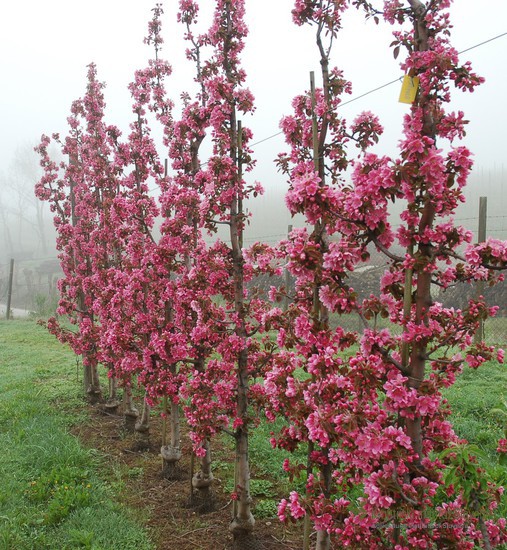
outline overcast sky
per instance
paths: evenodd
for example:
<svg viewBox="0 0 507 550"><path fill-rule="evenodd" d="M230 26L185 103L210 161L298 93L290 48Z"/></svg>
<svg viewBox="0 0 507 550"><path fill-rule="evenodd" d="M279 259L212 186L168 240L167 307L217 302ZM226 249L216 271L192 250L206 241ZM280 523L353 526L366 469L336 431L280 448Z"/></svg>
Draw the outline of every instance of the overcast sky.
<svg viewBox="0 0 507 550"><path fill-rule="evenodd" d="M86 82L86 65L92 61L97 64L99 79L105 81L108 121L126 129L130 119L130 99L126 88L136 68L143 67L153 52L142 43L154 3L150 0L88 0L80 2L65 0L5 0L0 21L1 66L0 107L1 111L0 172L9 167L16 149L35 145L42 133L64 132L71 102L83 94ZM243 121L254 129L254 142L275 134L282 115L290 112L291 97L308 87L309 71L320 69L312 31L294 26L291 20L292 0L247 0L247 20L250 30L243 61L249 75L248 84L256 97L257 112L253 121ZM476 166L488 169L503 164L506 151L507 35L463 54L463 60L471 60L477 72L486 78L486 83L473 94L457 94L453 108L463 110L470 122L466 144L475 152ZM333 51L333 63L342 68L353 85L352 98L402 76L388 46L392 40L390 27L366 22L352 8ZM455 0L452 11L454 27L453 43L459 51L507 32L507 0ZM371 110L379 115L387 130L381 147L393 155L399 135L402 117L409 107L398 103L400 85L394 84L343 107L343 114L351 120L362 110ZM169 87L176 98L192 77L182 52L181 27L175 23L177 0L165 0L163 54L175 68ZM284 146L280 137L263 142L255 148L260 163L255 176L268 186L276 177L271 161ZM213 0L201 0L207 11L213 6Z"/></svg>

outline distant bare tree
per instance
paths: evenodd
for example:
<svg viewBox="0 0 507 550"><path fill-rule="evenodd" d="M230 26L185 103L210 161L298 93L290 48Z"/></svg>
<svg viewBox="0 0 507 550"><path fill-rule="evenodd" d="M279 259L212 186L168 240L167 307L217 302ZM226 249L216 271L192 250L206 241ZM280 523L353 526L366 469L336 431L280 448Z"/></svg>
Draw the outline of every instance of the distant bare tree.
<svg viewBox="0 0 507 550"><path fill-rule="evenodd" d="M9 221L9 214L7 210L7 201L4 196L0 191L0 221L2 228L2 232L4 236L0 245L0 251L11 256L13 255L14 249ZM4 188L2 179L0 179L0 188Z"/></svg>
<svg viewBox="0 0 507 550"><path fill-rule="evenodd" d="M0 221L4 230L5 240L0 245L4 252L12 255L16 252L24 254L29 253L47 256L48 250L47 231L45 221L44 203L36 199L34 192L34 186L40 176L39 172L38 159L31 146L25 145L17 150L11 163L6 172L0 175L1 187L2 191L0 195Z"/></svg>

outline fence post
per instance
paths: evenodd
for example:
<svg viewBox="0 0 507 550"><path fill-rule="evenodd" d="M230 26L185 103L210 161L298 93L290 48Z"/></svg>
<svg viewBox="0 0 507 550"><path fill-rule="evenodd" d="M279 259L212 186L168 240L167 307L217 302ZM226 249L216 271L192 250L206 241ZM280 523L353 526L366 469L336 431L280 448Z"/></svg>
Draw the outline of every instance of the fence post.
<svg viewBox="0 0 507 550"><path fill-rule="evenodd" d="M9 320L10 318L11 305L12 295L13 280L14 268L14 259L10 259L10 269L9 273L8 290L7 298L6 315L6 319Z"/></svg>
<svg viewBox="0 0 507 550"><path fill-rule="evenodd" d="M286 312L288 311L289 303L290 303L289 292L290 285L291 279L290 273L287 267L285 267L284 270L284 278L285 292L285 296L283 302L283 311ZM288 237L292 231L293 227L292 225L288 225Z"/></svg>
<svg viewBox="0 0 507 550"><path fill-rule="evenodd" d="M486 239L487 213L487 197L480 197L479 208L478 235L478 243L484 242ZM480 318L478 328L474 338L475 343L483 342L485 337L484 324L484 320ZM476 285L476 294L477 298L484 294L484 281L478 281Z"/></svg>

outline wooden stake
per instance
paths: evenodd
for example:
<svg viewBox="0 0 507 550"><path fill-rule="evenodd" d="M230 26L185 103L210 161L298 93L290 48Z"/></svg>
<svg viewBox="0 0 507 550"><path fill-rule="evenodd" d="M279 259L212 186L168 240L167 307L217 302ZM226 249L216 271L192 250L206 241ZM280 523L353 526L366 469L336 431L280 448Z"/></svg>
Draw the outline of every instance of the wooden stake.
<svg viewBox="0 0 507 550"><path fill-rule="evenodd" d="M315 76L314 71L310 71L310 86L311 96L312 118L312 127L313 149L313 159L316 173L319 173L319 147L318 128L316 112L316 104L315 81Z"/></svg>
<svg viewBox="0 0 507 550"><path fill-rule="evenodd" d="M412 267L411 267L405 271L404 297L403 314L403 318L406 323L410 320L412 304L412 295L413 273ZM404 368L408 370L410 355L410 345L405 341L402 345L401 356L402 354L402 364ZM407 249L407 253L411 258L413 255L413 245L410 245ZM402 329L406 332L406 326Z"/></svg>
<svg viewBox="0 0 507 550"><path fill-rule="evenodd" d="M289 297L288 293L290 284L290 274L287 268L285 266L284 273L285 295L283 303L283 311L286 312L288 311L289 303ZM292 231L293 227L292 224L288 225L288 237Z"/></svg>
<svg viewBox="0 0 507 550"><path fill-rule="evenodd" d="M479 206L478 235L478 243L482 243L486 240L487 220L487 197L480 197ZM479 319L479 325L474 337L474 342L477 344L483 342L485 337L484 326L484 319ZM483 295L485 290L484 281L477 281L476 286L476 297L478 298Z"/></svg>
<svg viewBox="0 0 507 550"><path fill-rule="evenodd" d="M237 156L238 172L238 181L242 180L242 164L243 158L242 139L243 135L242 130L242 122L238 120L237 125L237 132L238 152ZM242 217L241 221L238 238L240 250L243 248L243 238L244 224L244 220ZM238 198L238 214L243 217L243 201L240 195Z"/></svg>
<svg viewBox="0 0 507 550"><path fill-rule="evenodd" d="M162 437L162 446L166 446L167 444L167 415L168 411L167 402L167 396L163 396L163 416Z"/></svg>
<svg viewBox="0 0 507 550"><path fill-rule="evenodd" d="M13 279L14 271L14 259L11 259L10 262L9 278L8 285L7 303L6 310L6 319L8 320L11 318L10 315L12 296Z"/></svg>

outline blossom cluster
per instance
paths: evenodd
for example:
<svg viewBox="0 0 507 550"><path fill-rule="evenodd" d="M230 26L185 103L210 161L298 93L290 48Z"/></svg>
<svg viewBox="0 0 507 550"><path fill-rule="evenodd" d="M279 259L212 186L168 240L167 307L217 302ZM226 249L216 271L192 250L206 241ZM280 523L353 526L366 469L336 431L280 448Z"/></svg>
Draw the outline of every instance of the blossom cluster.
<svg viewBox="0 0 507 550"><path fill-rule="evenodd" d="M185 93L178 116L166 88L172 66L161 58L161 5L155 6L145 42L155 48L155 58L135 74L129 89L132 99L132 119L128 135L106 122L103 88L94 65L89 66L86 94L72 104L68 136L43 137L38 148L44 173L36 188L37 196L52 206L62 271L58 314L71 320L73 331L53 317L47 327L82 357L89 372L90 391L98 391L98 364L128 390L134 382L144 387L148 405L163 399L171 401L174 434L179 424L178 407L185 413L194 449L206 469L212 437L221 431L234 434L238 477L233 496L242 519L233 523L233 533L252 528L249 487L248 435L256 422L255 407L261 407L268 420L283 419L270 443L293 454L282 466L291 477L307 472L304 491L291 490L279 505L281 521L309 518L317 534L317 547L390 548L472 547L484 538L490 546L507 542L505 521L485 518L494 511L502 489L484 482L473 488L482 513L469 504L466 487L447 481L462 442L453 431L443 393L467 365L475 369L489 359L503 360L503 351L473 340L480 321L496 313L480 296L463 309L447 308L433 298L432 286L447 288L459 280L497 280L507 265L507 244L494 238L475 245L469 232L452 221L472 166L471 153L459 143L466 124L463 112L446 112L452 87L471 92L481 81L450 44L449 0L436 0L426 7L418 1L385 0L383 18L394 27L394 46L408 49L400 68L421 80L417 98L405 116L397 159L375 153L383 129L377 117L367 110L348 123L338 111L351 86L339 69L330 66L332 41L338 40L345 10L352 4L378 19L381 14L367 1L296 0L292 14L296 25L315 25L322 83L292 100L293 113L280 120L289 151L279 154L277 164L288 180L287 207L292 215L302 214L307 222L274 247L258 242L248 249L243 245L248 216L243 202L263 192L260 184L246 182L252 168L251 131L241 125L240 116L253 114L254 103L240 59L247 34L244 0L216 0L210 30L201 36L195 33L200 4L193 0L179 0L178 20L184 25L188 59L195 63L197 93ZM386 256L386 266L377 295L358 296L349 279L369 258L372 247ZM281 275L282 266L293 279L293 287L273 286L267 295L255 285L257 276ZM341 315L356 314L362 329L348 331L340 326ZM69 159L56 164L47 152L54 141ZM212 153L206 163L200 162L201 145L208 139ZM165 153L159 153L152 127L161 128ZM404 205L399 219L392 221L391 203ZM216 238L219 225L227 230L226 238ZM498 442L498 453L507 452L504 438ZM294 451L308 450L303 462ZM170 445L180 448L176 435Z"/></svg>
<svg viewBox="0 0 507 550"><path fill-rule="evenodd" d="M479 245L469 245L463 258L456 250L471 241L471 234L451 220L463 197L463 188L473 164L468 149L454 143L464 135L464 113L446 113L445 106L451 98L451 85L472 92L482 81L466 62L463 66L450 43L448 1L436 2L427 7L418 2L384 2L384 19L395 27L393 47L408 47L400 68L420 81L418 96L405 118L399 158L380 157L372 150L383 130L377 118L366 111L350 124L336 114L343 94L350 90L347 84L334 89L331 74L343 77L337 69L329 70L329 51L322 48L322 29L337 37L346 3L296 2L293 14L296 23L315 25L324 85L293 100L294 113L282 119L281 126L291 151L280 155L277 162L290 181L286 202L292 214L303 214L312 229L294 231L280 247L296 285L288 313L269 317L269 323L278 329L280 350L265 377L264 389L270 418L283 414L287 423L272 439L272 444L290 451L307 445L309 467L295 459L284 466L293 476L306 469L309 473L305 494L294 491L279 506L282 521L310 516L317 534L317 548L324 548L332 538L341 546L377 548L421 548L440 547L442 540L457 540L470 547L484 536L497 543L507 536L501 522L492 522L480 531L477 517L466 508L459 485L447 487L444 474L449 465L435 456L459 442L452 428L442 390L452 385L466 363L474 368L495 356L495 348L472 341L480 320L496 313L479 298L463 310L445 308L432 298L433 283L446 287L459 280L492 279L505 268L505 243L491 239ZM385 254L388 266L382 278L380 295L359 299L347 277L368 259L371 246ZM451 534L439 523L429 526L426 510L459 508L460 518ZM365 328L349 334L338 326L340 315L356 312ZM395 225L390 220L390 204L399 201L406 205ZM383 317L399 327L399 332L377 327ZM406 518L395 528L378 529L379 523L388 526L392 518ZM486 487L480 497L495 502L494 490ZM356 2L375 18L379 15L369 3ZM442 491L446 491L447 502L439 509ZM360 156L353 158L352 143L360 149ZM344 175L350 166L350 182Z"/></svg>

